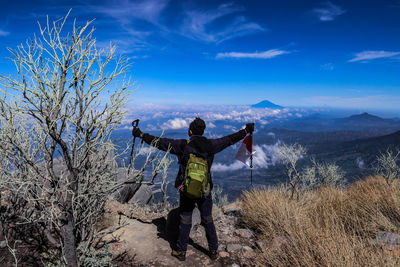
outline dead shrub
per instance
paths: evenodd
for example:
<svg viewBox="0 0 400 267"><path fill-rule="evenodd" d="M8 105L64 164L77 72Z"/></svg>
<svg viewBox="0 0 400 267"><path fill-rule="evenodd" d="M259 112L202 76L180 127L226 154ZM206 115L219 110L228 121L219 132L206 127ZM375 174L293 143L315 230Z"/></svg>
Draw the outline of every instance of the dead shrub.
<svg viewBox="0 0 400 267"><path fill-rule="evenodd" d="M400 253L389 251L371 243L372 238L380 231L398 233L400 216L400 186L394 183L389 186L382 177L374 177L358 182L346 189L339 189L331 187L322 187L317 190L304 192L298 201L290 199L290 191L284 188L257 190L244 193L242 200L243 222L256 231L258 238L267 242L267 248L255 261L255 265L260 266L397 266L400 262ZM284 242L272 242L277 239L287 240Z"/></svg>

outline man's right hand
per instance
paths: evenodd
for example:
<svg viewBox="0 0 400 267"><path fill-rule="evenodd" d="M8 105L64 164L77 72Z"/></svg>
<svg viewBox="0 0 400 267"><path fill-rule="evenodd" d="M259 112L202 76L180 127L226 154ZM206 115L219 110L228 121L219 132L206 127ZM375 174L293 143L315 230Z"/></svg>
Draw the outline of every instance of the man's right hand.
<svg viewBox="0 0 400 267"><path fill-rule="evenodd" d="M245 129L247 133L252 133L254 130L254 123L247 123Z"/></svg>
<svg viewBox="0 0 400 267"><path fill-rule="evenodd" d="M140 137L142 136L142 132L138 127L134 127L132 131L132 135L135 137Z"/></svg>

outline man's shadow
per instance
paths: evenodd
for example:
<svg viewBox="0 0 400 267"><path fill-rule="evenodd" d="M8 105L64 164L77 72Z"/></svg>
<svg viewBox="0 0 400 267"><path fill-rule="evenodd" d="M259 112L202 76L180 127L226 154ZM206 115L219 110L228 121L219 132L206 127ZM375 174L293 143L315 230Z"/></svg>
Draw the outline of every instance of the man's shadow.
<svg viewBox="0 0 400 267"><path fill-rule="evenodd" d="M166 220L164 217L155 219L151 222L158 227L157 228L158 234L157 232L158 237L162 238L168 242L172 250L178 250L177 246L177 242L179 235L179 222L180 224L179 208L175 208L170 211ZM201 252L208 255L208 250L202 246L196 243L190 238L189 241L189 245L192 245L196 249Z"/></svg>

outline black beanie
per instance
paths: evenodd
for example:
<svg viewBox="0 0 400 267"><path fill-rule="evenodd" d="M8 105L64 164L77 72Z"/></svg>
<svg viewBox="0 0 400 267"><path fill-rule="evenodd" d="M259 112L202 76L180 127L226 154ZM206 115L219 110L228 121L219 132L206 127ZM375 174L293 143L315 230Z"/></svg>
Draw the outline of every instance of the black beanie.
<svg viewBox="0 0 400 267"><path fill-rule="evenodd" d="M189 130L191 130L193 134L194 135L203 135L204 131L206 127L204 120L198 117L197 117L190 123Z"/></svg>

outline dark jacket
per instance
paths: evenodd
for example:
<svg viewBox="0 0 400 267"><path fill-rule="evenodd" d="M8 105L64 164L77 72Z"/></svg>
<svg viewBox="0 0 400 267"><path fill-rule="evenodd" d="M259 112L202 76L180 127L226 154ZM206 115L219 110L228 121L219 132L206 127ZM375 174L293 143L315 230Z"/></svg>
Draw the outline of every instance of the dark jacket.
<svg viewBox="0 0 400 267"><path fill-rule="evenodd" d="M208 161L209 174L215 154L234 144L242 139L246 136L246 132L244 129L222 138L212 139L208 139L204 136L196 135L191 136L189 144L186 139L180 139L158 138L149 134L143 134L142 138L147 144L156 146L159 150L167 151L170 147L170 153L175 155L178 157L179 169L175 182L175 187L178 188L183 183L185 171L190 153L199 154ZM210 176L210 183L212 189L212 179ZM151 143L156 140L158 141L155 143Z"/></svg>

